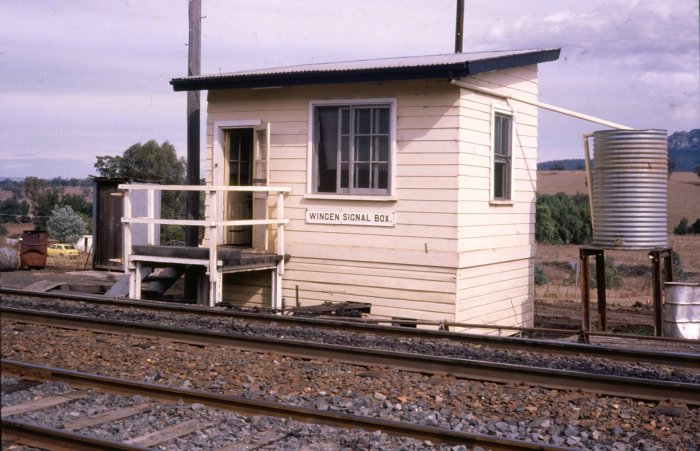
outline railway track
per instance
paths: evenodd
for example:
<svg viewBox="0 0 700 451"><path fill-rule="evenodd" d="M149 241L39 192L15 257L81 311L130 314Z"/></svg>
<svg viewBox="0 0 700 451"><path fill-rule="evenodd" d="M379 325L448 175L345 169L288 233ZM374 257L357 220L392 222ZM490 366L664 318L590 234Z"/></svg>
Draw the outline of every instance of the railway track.
<svg viewBox="0 0 700 451"><path fill-rule="evenodd" d="M700 405L700 384L682 382L596 374L589 372L560 370L549 368L471 360L458 358L362 348L240 334L213 332L124 321L118 321L3 307L0 311L1 319L67 328L89 329L95 331L170 339L174 341L204 345L220 345L262 353L273 353L305 359L323 359L368 367L379 366L426 374L444 374L467 379L514 384L527 384L531 386L553 389L580 391L645 400L671 400L689 405ZM684 356L689 359L694 356Z"/></svg>
<svg viewBox="0 0 700 451"><path fill-rule="evenodd" d="M33 401L23 405L4 407L2 417L3 438L34 446L59 445L66 449L142 450L166 442L192 433L206 426L194 419L165 431L152 431L138 437L130 439L128 443L112 438L88 436L77 431L138 414L154 408L151 401L102 413L91 418L73 418L70 424L62 423L58 427L42 426L11 418L22 413L47 408L84 397L87 391L112 393L131 397L138 395L160 402L173 402L177 401L231 411L248 416L273 416L298 422L327 425L336 428L351 428L364 430L368 434L378 431L398 437L405 437L441 445L462 445L497 450L534 449L549 450L563 450L568 448L500 438L481 434L474 434L421 425L288 405L262 400L254 400L202 391L190 390L127 380L14 361L2 360L2 374L18 376L24 380L63 382L75 390L40 403ZM262 437L252 446L246 448L231 441L228 449L254 449L273 442L267 437ZM284 440L289 433L276 431L273 435L275 443Z"/></svg>
<svg viewBox="0 0 700 451"><path fill-rule="evenodd" d="M578 333L583 341L589 341L591 337L596 337L609 344L609 346L591 346L581 343L536 339L450 332L446 331L387 326L349 320L342 320L294 317L206 308L186 305L176 305L153 301L117 300L101 296L66 293L46 293L8 288L0 288L0 295L37 297L44 299L57 299L63 301L82 302L104 307L103 314L112 317L119 313L107 308L113 307L171 314L196 315L201 317L238 320L254 323L277 324L283 327L358 333L386 337L393 337L434 340L448 340L457 344L486 346L493 349L524 351L566 356L586 356L592 358L602 358L620 362L645 363L695 369L700 367L700 353L696 352L651 351L629 348L630 341L649 342L656 346L664 344L689 347L693 349L700 349L700 343L693 345L684 340L664 338L646 337L629 338L622 344L610 338L609 334L601 333ZM547 333L576 335L577 331L555 330L544 329L539 332ZM522 328L530 334L536 329ZM49 309L48 305L41 308Z"/></svg>

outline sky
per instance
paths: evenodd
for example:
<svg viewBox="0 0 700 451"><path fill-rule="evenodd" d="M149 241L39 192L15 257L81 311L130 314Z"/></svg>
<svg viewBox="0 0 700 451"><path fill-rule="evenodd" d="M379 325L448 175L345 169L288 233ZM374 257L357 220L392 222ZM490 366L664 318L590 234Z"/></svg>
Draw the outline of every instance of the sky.
<svg viewBox="0 0 700 451"><path fill-rule="evenodd" d="M170 141L182 157L186 155L186 93L173 91L168 81L187 74L188 0L1 0L0 5L0 177L84 177L94 173L96 155L118 155L135 143ZM562 47L560 60L539 65L539 100L637 128L662 128L672 132L700 128L700 26L697 0L465 0L464 52ZM203 74L310 63L453 53L456 0L202 0L202 70ZM604 129L599 125L540 110L539 161L582 157L581 133ZM207 110L203 94L202 121Z"/></svg>

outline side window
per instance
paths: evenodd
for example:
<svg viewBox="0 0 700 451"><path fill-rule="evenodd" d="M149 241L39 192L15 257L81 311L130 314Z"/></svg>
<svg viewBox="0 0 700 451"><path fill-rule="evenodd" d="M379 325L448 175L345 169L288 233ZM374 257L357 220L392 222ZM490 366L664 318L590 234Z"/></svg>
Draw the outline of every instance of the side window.
<svg viewBox="0 0 700 451"><path fill-rule="evenodd" d="M511 195L512 150L512 116L499 113L496 113L494 118L493 169L493 194L494 200L511 200Z"/></svg>
<svg viewBox="0 0 700 451"><path fill-rule="evenodd" d="M391 104L314 106L313 114L313 144L314 172L313 189L315 193L366 194L386 195L390 193L392 148Z"/></svg>

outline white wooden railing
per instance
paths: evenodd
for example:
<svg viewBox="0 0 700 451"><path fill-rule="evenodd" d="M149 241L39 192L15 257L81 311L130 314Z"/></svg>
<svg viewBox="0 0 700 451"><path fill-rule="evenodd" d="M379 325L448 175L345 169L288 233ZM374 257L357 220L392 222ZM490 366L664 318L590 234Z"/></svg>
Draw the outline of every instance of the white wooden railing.
<svg viewBox="0 0 700 451"><path fill-rule="evenodd" d="M292 191L289 187L243 186L216 186L133 184L121 184L117 187L124 192L124 215L122 219L124 239L124 259L125 271L131 275L130 288L130 297L140 297L139 264L134 263L132 247L132 224L147 224L147 245L155 245L155 229L156 225L170 225L207 227L209 257L207 261L191 259L168 259L167 257L157 260L162 262L200 264L206 266L209 277L209 306L222 301L221 283L222 275L220 268L222 264L217 255L217 248L219 244L219 236L224 236L224 228L231 226L276 225L275 253L284 256L284 227L290 220L284 217L284 194ZM200 191L205 193L205 201L211 216L200 220L155 218L155 191ZM223 214L217 210L223 205L226 193L235 191L240 192L264 192L276 194L276 219L223 219ZM281 308L281 277L284 272L284 259L280 260L273 276L273 292L271 305L273 309ZM147 216L139 217L132 216L132 191L147 191Z"/></svg>

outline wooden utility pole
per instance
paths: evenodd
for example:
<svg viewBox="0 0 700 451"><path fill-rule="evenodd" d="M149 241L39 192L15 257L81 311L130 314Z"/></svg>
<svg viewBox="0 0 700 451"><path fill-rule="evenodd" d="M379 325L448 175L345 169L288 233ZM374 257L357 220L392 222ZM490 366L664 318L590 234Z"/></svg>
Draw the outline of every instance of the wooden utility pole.
<svg viewBox="0 0 700 451"><path fill-rule="evenodd" d="M200 185L200 91L187 91L187 172L186 177L188 185ZM201 0L189 0L189 34L188 57L188 76L201 75ZM187 219L199 219L200 193L196 191L187 191ZM197 298L197 274L189 273L185 279L185 295L187 299ZM194 247L198 246L198 239L199 231L197 227L187 226L185 232L185 245Z"/></svg>
<svg viewBox="0 0 700 451"><path fill-rule="evenodd" d="M455 53L462 53L463 41L463 33L464 11L464 0L457 0L456 22L455 43Z"/></svg>

